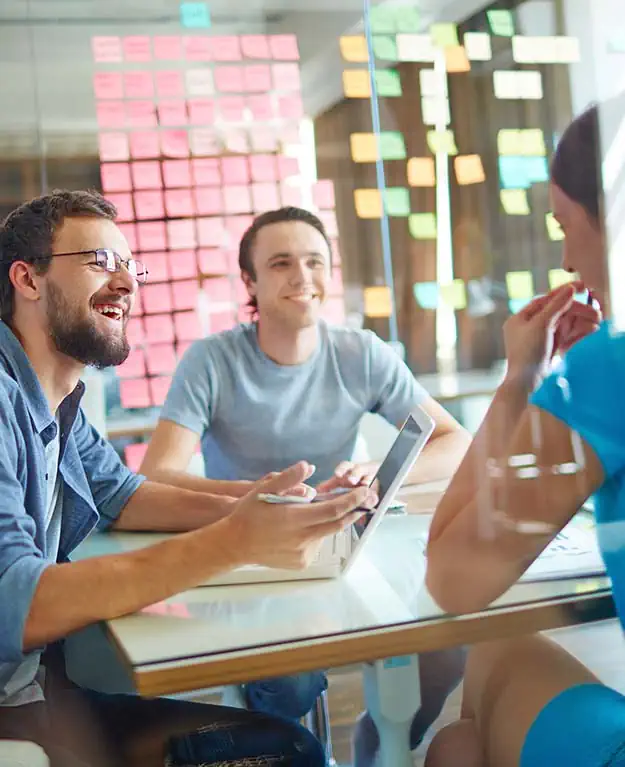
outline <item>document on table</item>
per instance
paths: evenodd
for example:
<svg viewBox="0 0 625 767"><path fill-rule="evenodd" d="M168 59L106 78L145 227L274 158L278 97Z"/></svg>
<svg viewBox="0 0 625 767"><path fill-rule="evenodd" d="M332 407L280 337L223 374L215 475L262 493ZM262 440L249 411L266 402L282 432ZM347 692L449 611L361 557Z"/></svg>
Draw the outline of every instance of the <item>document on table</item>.
<svg viewBox="0 0 625 767"><path fill-rule="evenodd" d="M520 579L525 582L532 581L554 580L564 578L571 578L605 574L605 566L600 552L595 529L582 527L576 522L572 522L559 533L540 556L536 559Z"/></svg>

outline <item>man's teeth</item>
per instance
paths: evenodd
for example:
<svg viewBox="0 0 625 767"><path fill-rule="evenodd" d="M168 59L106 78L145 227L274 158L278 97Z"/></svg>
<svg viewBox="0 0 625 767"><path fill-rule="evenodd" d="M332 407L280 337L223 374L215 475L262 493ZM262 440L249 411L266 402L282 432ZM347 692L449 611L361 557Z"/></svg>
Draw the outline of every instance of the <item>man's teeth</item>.
<svg viewBox="0 0 625 767"><path fill-rule="evenodd" d="M102 305L95 308L99 313L107 317L119 320L123 315L123 311L120 307L113 305Z"/></svg>

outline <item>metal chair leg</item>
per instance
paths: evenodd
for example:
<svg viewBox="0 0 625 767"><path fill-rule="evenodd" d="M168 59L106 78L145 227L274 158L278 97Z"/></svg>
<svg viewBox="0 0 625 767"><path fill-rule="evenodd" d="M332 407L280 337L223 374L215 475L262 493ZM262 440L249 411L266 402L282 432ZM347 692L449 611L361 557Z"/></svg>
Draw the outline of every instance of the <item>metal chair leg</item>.
<svg viewBox="0 0 625 767"><path fill-rule="evenodd" d="M327 763L329 767L336 767L336 762L333 755L331 736L329 708L327 691L323 691L318 698L314 706L306 717L306 725L311 732L319 739L325 751Z"/></svg>

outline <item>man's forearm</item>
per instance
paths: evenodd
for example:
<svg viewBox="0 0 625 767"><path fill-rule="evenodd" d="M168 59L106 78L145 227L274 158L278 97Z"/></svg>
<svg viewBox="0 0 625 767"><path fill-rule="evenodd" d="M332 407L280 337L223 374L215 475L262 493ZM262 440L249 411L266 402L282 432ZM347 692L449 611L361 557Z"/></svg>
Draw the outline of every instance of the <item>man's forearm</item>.
<svg viewBox="0 0 625 767"><path fill-rule="evenodd" d="M90 624L128 614L190 588L242 564L238 559L236 542L231 534L228 521L224 520L208 528L177 536L165 542L134 552L82 560L77 562L51 565L43 572L37 586L26 623L23 644L24 651L28 651L59 639Z"/></svg>
<svg viewBox="0 0 625 767"><path fill-rule="evenodd" d="M246 492L248 483L241 481L215 480L176 470L154 468L145 473L149 480L155 482L200 493L206 493L216 495L223 495L231 497L240 497Z"/></svg>

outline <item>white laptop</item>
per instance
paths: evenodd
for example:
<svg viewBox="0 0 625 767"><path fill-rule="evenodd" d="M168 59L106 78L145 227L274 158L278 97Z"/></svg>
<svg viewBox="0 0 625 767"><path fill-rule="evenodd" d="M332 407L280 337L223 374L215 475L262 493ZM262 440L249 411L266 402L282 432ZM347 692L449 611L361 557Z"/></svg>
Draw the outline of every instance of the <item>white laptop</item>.
<svg viewBox="0 0 625 767"><path fill-rule="evenodd" d="M384 516L407 475L411 469L433 431L434 422L422 409L416 408L407 418L375 476L379 483L379 501L376 507L362 516L360 520L349 528L325 539L315 561L304 570L291 570L252 565L241 567L213 578L202 586L282 582L336 578L346 572L352 565ZM73 559L135 550L166 540L171 535L152 533L106 533L91 536L74 552Z"/></svg>

